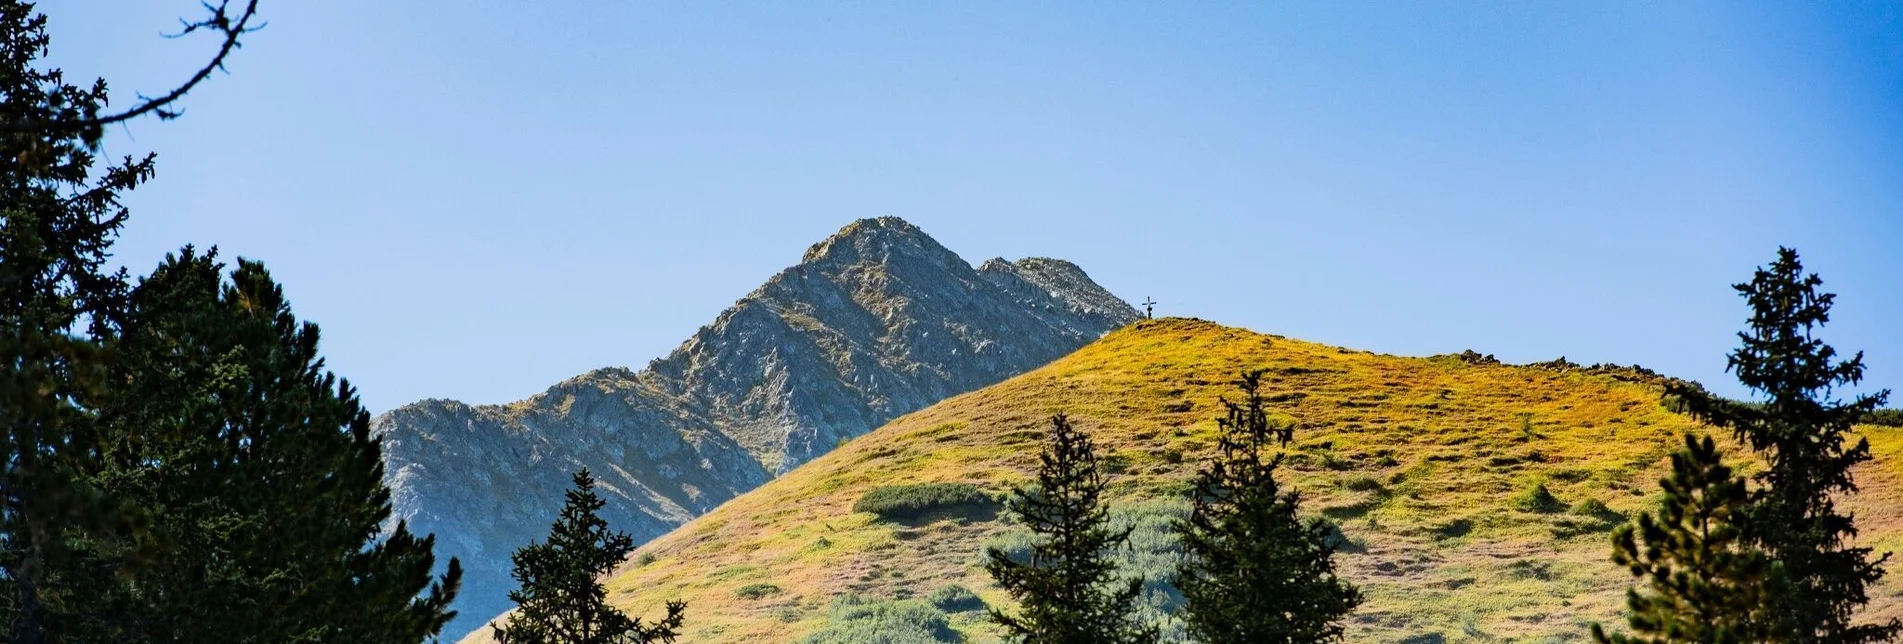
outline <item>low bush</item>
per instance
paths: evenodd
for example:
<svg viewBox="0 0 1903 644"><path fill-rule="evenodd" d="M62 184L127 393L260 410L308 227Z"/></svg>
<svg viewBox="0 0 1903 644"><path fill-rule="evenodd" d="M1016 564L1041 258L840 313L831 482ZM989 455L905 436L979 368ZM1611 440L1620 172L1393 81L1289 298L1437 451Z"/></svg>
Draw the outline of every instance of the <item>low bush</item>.
<svg viewBox="0 0 1903 644"><path fill-rule="evenodd" d="M874 642L884 644L937 644L963 642L963 636L952 628L946 614L927 603L915 600L892 601L872 599L857 595L846 595L834 600L826 625L800 640L799 644L860 644Z"/></svg>
<svg viewBox="0 0 1903 644"><path fill-rule="evenodd" d="M854 511L875 514L883 518L905 520L917 519L935 511L963 508L983 507L993 505L997 502L975 485L964 483L929 483L886 486L873 489L862 496L853 506Z"/></svg>
<svg viewBox="0 0 1903 644"><path fill-rule="evenodd" d="M1565 508L1564 504L1556 497L1550 491L1544 483L1538 483L1512 499L1512 506L1516 509L1530 512L1543 513L1549 513L1561 511Z"/></svg>
<svg viewBox="0 0 1903 644"><path fill-rule="evenodd" d="M780 593L782 589L776 585L769 583L754 583L740 588L735 591L735 596L744 599L755 600Z"/></svg>
<svg viewBox="0 0 1903 644"><path fill-rule="evenodd" d="M987 604L972 591L962 585L952 584L940 588L932 593L928 598L929 603L947 613L957 613L986 610Z"/></svg>
<svg viewBox="0 0 1903 644"><path fill-rule="evenodd" d="M1342 481L1343 488L1353 491L1377 491L1382 489L1383 487L1379 480L1369 476L1353 476Z"/></svg>
<svg viewBox="0 0 1903 644"><path fill-rule="evenodd" d="M1570 512L1576 515L1599 518L1619 516L1598 499L1588 498L1574 505Z"/></svg>

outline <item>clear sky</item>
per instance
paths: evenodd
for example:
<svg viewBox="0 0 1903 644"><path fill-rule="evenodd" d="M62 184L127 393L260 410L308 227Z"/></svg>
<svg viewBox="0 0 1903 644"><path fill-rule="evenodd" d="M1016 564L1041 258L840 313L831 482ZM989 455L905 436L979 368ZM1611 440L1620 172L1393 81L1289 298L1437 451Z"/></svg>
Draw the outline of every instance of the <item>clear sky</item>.
<svg viewBox="0 0 1903 644"><path fill-rule="evenodd" d="M263 0L269 27L249 37L228 71L188 97L184 119L114 129L108 154L160 153L158 178L126 200L134 212L117 257L139 273L187 241L267 262L302 316L323 325L325 354L378 411L428 396L492 403L518 399L593 367L647 364L835 229L858 217L901 215L971 261L1042 254L1073 260L1126 300L1158 299L1160 311L1379 352L1420 355L1475 349L1507 359L1637 363L1739 395L1723 364L1746 311L1728 286L1791 244L1841 297L1826 339L1869 354L1871 384L1903 390L1903 6L1884 2L1040 3ZM169 88L202 61L210 42L159 39L196 0L52 0L53 61L78 78L108 77L120 102Z"/></svg>

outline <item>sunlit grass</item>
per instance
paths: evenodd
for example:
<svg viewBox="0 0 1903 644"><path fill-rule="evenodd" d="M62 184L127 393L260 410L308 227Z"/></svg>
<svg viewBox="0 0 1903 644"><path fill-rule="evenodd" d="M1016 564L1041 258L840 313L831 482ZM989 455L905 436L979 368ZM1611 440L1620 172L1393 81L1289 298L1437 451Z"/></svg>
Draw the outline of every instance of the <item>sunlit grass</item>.
<svg viewBox="0 0 1903 644"><path fill-rule="evenodd" d="M1114 468L1112 501L1122 506L1180 498L1200 458L1212 451L1219 401L1240 369L1262 368L1276 417L1300 427L1285 475L1305 496L1305 508L1337 522L1354 547L1339 559L1345 575L1364 589L1369 599L1350 621L1350 641L1385 642L1436 632L1450 641L1579 639L1590 621L1616 617L1629 576L1609 563L1608 531L1626 516L1652 507L1667 456L1694 423L1661 407L1658 387L1631 376L1473 363L1453 357L1405 358L1350 350L1173 318L1135 324L1044 368L895 420L643 547L609 583L614 602L636 614L656 614L669 597L688 600L687 642L792 642L828 623L836 598L852 594L882 600L923 599L952 583L967 587L992 606L1009 603L978 566L980 544L1007 536L1012 527L994 513L940 513L914 521L890 521L852 509L861 496L875 488L918 483L966 483L997 496L1028 479L1051 414L1062 411L1091 435ZM1867 492L1849 503L1865 529L1865 542L1884 550L1903 549L1903 429L1864 427L1880 462L1860 473ZM1903 587L1888 581L1875 591L1873 616L1899 614ZM994 637L979 612L954 615L949 623L977 642ZM777 593L741 592L768 583ZM1550 499L1527 499L1538 485Z"/></svg>

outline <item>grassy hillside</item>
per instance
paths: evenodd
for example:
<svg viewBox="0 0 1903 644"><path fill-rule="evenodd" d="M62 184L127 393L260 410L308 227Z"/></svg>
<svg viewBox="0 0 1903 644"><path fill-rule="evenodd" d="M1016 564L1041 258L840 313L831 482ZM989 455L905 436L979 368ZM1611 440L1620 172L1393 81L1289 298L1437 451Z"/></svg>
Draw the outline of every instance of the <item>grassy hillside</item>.
<svg viewBox="0 0 1903 644"><path fill-rule="evenodd" d="M636 614L654 614L667 597L688 602L691 642L787 642L826 630L849 642L858 619L920 622L944 641L954 629L973 642L994 639L979 611L941 613L924 600L946 600L949 584L967 587L988 603L1005 601L977 564L984 543L1010 545L1018 533L988 506L967 503L917 517L886 518L853 508L868 491L901 484L965 482L997 495L1028 479L1049 414L1064 410L1112 456L1117 503L1134 509L1143 542L1132 562L1156 575L1168 569L1171 554L1159 543L1166 515L1180 508L1185 481L1211 447L1219 399L1242 368L1266 368L1275 412L1301 425L1288 475L1307 496L1307 508L1338 520L1348 543L1340 560L1345 575L1363 588L1369 599L1351 620L1351 642L1560 641L1582 639L1590 621L1616 617L1629 577L1609 564L1608 531L1628 514L1649 507L1677 435L1695 425L1660 406L1658 386L1639 372L1586 370L1565 365L1504 366L1476 357L1404 358L1350 350L1174 318L1138 323L1036 371L898 419L645 546L608 583L613 601ZM1903 429L1866 427L1880 460L1860 474L1866 492L1853 502L1868 541L1888 550L1903 544ZM1903 615L1903 584L1876 588L1873 616ZM1552 499L1528 493L1542 484Z"/></svg>

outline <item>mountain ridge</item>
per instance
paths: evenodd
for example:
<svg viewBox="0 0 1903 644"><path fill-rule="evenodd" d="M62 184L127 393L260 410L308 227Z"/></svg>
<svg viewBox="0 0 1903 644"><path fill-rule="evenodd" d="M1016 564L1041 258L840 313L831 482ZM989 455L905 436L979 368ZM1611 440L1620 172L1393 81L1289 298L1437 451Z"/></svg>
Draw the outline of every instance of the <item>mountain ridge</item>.
<svg viewBox="0 0 1903 644"><path fill-rule="evenodd" d="M574 469L587 466L597 476L610 524L644 542L900 414L1034 368L1137 318L1136 311L1062 260L1023 260L980 271L906 221L890 217L855 221L806 250L800 263L774 274L668 353L639 370L615 366L586 371L517 402L474 406L447 399L419 400L376 417L375 430L385 439L386 478L392 489L393 521L407 521L413 531L438 534L440 560L458 556L467 570L458 618L445 633L454 636L507 607L509 551L543 535Z"/></svg>

